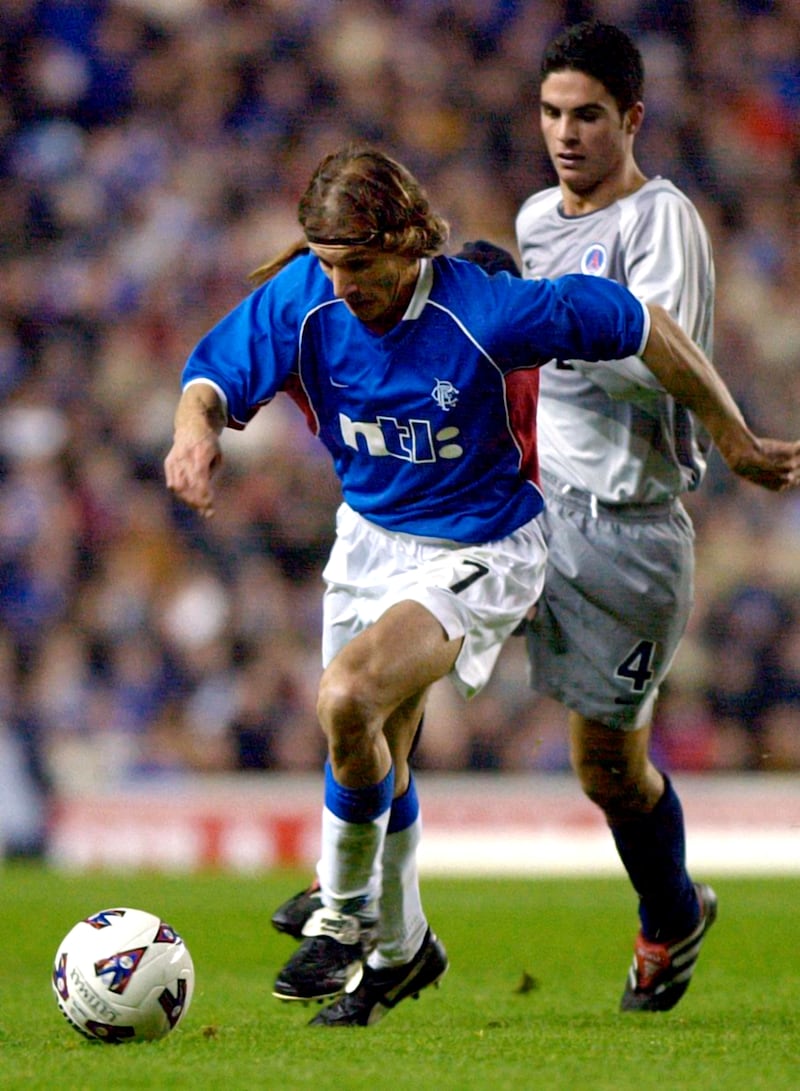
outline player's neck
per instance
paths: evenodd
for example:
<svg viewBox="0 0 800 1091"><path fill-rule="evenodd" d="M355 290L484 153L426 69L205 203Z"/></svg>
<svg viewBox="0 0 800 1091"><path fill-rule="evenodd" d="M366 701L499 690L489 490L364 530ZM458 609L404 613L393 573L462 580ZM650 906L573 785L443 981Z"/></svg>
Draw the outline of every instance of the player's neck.
<svg viewBox="0 0 800 1091"><path fill-rule="evenodd" d="M632 159L621 171L603 179L590 189L582 192L575 192L562 183L561 188L563 209L566 216L584 215L607 207L639 190L648 180Z"/></svg>

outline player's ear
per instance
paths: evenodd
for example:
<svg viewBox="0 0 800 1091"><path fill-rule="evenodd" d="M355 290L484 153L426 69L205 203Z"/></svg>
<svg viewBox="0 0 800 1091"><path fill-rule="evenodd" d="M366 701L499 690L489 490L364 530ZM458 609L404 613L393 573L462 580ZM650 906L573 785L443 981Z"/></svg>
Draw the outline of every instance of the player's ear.
<svg viewBox="0 0 800 1091"><path fill-rule="evenodd" d="M626 112L623 119L623 124L625 132L629 134L635 134L641 127L644 117L645 108L643 102L639 101L629 108Z"/></svg>

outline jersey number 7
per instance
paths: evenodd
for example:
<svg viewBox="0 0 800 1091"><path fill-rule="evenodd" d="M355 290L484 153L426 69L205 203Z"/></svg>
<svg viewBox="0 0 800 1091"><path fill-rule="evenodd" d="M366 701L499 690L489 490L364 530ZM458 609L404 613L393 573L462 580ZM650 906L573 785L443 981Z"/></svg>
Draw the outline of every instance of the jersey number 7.
<svg viewBox="0 0 800 1091"><path fill-rule="evenodd" d="M459 594L465 590L479 579L489 573L489 567L481 561L467 559L460 562L462 567L467 567L475 569L466 576L450 585L449 589L455 594Z"/></svg>

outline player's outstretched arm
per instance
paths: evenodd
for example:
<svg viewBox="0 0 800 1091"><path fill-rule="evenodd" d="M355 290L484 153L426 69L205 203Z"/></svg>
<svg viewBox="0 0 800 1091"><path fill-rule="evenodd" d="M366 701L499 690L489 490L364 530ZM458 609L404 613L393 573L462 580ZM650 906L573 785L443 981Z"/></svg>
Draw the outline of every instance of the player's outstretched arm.
<svg viewBox="0 0 800 1091"><path fill-rule="evenodd" d="M189 386L183 391L175 412L173 445L165 460L166 486L179 498L207 518L214 514L214 495L212 479L222 460L219 436L225 424L225 416L219 395L211 385L198 382Z"/></svg>
<svg viewBox="0 0 800 1091"><path fill-rule="evenodd" d="M726 384L705 355L661 306L648 305L652 327L642 359L669 393L693 412L706 426L722 456L731 470L738 475L770 490L779 491L800 484L800 442L789 442L758 437L751 431Z"/></svg>

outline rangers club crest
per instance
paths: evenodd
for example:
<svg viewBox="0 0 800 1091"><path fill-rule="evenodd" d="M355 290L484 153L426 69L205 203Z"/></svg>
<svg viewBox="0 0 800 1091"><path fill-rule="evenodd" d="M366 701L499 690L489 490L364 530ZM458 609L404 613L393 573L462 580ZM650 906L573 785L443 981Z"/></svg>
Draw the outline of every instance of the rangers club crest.
<svg viewBox="0 0 800 1091"><path fill-rule="evenodd" d="M447 411L456 406L460 391L449 381L437 379L436 383L431 393L431 395L440 408Z"/></svg>

